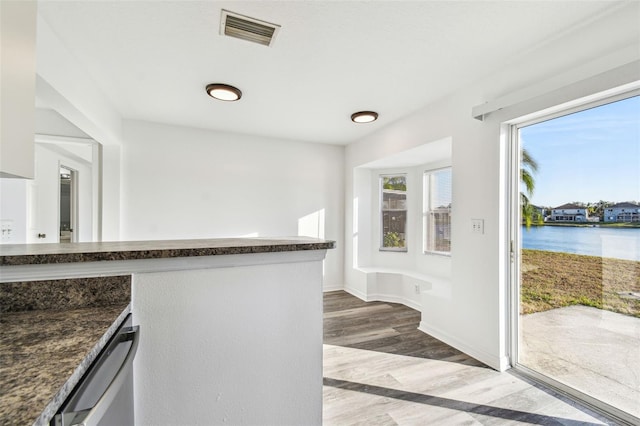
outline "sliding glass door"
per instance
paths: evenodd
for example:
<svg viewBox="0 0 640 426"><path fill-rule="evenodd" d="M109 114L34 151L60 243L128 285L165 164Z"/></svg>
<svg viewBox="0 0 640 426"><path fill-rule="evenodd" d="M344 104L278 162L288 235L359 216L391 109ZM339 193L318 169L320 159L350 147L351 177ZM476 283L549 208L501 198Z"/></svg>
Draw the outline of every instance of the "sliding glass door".
<svg viewBox="0 0 640 426"><path fill-rule="evenodd" d="M513 214L517 218L514 230L515 311L514 356L516 368L628 422L640 422L640 95L628 94L516 125L512 132L519 191L519 203Z"/></svg>

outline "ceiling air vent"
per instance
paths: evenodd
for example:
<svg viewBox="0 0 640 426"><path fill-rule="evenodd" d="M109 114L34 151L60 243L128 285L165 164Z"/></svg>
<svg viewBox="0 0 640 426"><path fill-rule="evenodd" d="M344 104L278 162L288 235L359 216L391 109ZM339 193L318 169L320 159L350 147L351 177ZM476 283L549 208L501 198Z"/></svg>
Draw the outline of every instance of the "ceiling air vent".
<svg viewBox="0 0 640 426"><path fill-rule="evenodd" d="M271 46L280 28L280 25L269 23L222 9L220 33L224 35L237 38L267 46Z"/></svg>

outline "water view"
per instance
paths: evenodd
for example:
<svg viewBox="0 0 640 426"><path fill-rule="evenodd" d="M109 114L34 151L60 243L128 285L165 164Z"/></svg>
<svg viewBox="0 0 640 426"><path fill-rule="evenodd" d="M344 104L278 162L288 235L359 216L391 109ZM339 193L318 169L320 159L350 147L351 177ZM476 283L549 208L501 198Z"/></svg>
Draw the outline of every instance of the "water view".
<svg viewBox="0 0 640 426"><path fill-rule="evenodd" d="M563 384L582 397L595 398L604 409L621 417L630 424L640 424L640 277L640 227L632 227L640 218L640 167L640 95L626 98L556 115L520 128L518 134L521 151L521 210L524 223L535 224L544 221L545 225L521 228L520 274L517 363L534 371L550 382Z"/></svg>
<svg viewBox="0 0 640 426"><path fill-rule="evenodd" d="M522 248L529 249L562 252L585 255L640 261L640 228L620 228L594 227L550 226L533 226L528 229L522 226Z"/></svg>

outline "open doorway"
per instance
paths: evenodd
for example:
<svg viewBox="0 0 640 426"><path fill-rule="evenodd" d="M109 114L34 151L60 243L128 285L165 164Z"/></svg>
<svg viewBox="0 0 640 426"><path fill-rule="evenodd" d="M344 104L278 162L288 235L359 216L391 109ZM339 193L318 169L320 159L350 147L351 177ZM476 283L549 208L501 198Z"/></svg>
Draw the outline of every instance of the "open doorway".
<svg viewBox="0 0 640 426"><path fill-rule="evenodd" d="M78 214L77 210L78 202L77 179L77 171L61 164L59 176L59 239L60 243L69 243L78 241L74 231L77 227L77 222Z"/></svg>
<svg viewBox="0 0 640 426"><path fill-rule="evenodd" d="M100 217L100 166L101 162L99 145L90 139L83 139L37 135L35 144L36 176L30 186L30 195L27 210L30 218L26 243L62 243L99 241Z"/></svg>

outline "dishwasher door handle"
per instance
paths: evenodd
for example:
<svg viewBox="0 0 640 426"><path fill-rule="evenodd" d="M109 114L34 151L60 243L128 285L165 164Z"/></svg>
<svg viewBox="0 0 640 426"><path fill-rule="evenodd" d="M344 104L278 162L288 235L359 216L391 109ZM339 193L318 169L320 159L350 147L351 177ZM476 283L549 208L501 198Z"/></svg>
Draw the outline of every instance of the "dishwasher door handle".
<svg viewBox="0 0 640 426"><path fill-rule="evenodd" d="M133 366L133 362L137 349L139 341L139 326L124 327L119 335L119 340L120 344L128 341L133 341L130 348L118 371L109 385L102 395L93 407L76 413L68 413L72 418L77 417L73 414L78 414L80 418L85 415L80 423L73 422L68 426L94 426L98 424L111 404L126 380L126 378Z"/></svg>

